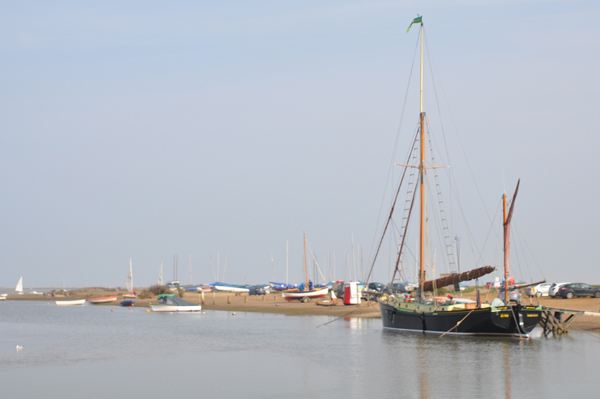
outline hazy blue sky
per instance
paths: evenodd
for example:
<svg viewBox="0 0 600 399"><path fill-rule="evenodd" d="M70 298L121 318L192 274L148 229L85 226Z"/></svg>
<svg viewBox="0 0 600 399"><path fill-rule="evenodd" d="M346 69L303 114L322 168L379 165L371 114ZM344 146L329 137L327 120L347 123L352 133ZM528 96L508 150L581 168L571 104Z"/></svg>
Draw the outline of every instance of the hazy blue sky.
<svg viewBox="0 0 600 399"><path fill-rule="evenodd" d="M165 261L165 278L171 278L174 253L179 255L179 280L188 284L191 252L194 282L212 282L218 252L221 257L221 281L227 252L225 282L260 283L274 278L279 281L285 280L286 241L289 245L290 282L301 280L303 231L323 268L335 250L336 279L354 277L344 265L344 253L350 260L352 231L355 251L362 247L365 270L381 225L376 223L389 202L388 172L393 161L402 163L418 116L416 86L412 83L396 156L392 159L418 31L404 32L416 14L423 14L430 53L442 86L436 86L437 97L450 106L443 127L449 146L451 170L460 186L462 210L479 245L491 247L482 256L460 228L464 268L501 262L494 236L486 239L503 190L511 193L518 178L522 179L514 220L525 241L513 245L516 278L600 282L598 252L600 221L598 159L600 112L600 4L595 1L318 1L161 2L145 1L103 1L3 2L0 14L0 286L14 286L21 275L25 286L83 286L123 286L131 257L136 285L155 284L161 261ZM374 279L386 281L390 254L387 249ZM437 108L430 94L427 103L433 131Z"/></svg>

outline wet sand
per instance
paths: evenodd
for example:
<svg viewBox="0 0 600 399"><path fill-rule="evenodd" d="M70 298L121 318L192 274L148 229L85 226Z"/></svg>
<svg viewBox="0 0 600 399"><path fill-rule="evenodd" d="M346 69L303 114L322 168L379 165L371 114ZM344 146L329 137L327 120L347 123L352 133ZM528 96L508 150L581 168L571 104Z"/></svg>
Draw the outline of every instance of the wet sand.
<svg viewBox="0 0 600 399"><path fill-rule="evenodd" d="M361 317L380 318L379 307L376 302L362 301L360 305L344 305L340 299L335 306L320 306L314 301L303 303L296 301L288 302L282 299L281 294L277 293L268 294L263 296L250 296L246 294L241 294L217 292L209 292L204 294L204 309L237 312L251 312L276 313L288 315L307 316L321 315L339 317ZM9 295L7 300L41 300L53 305L55 301L94 298L115 295L119 296L117 301L112 303L88 306L118 306L123 299L123 291L93 289L93 291L80 290L70 293L65 297L46 298L41 295L26 294L22 295ZM523 300L528 304L540 305L550 308L595 312L600 312L600 299L592 298L555 299L546 297ZM571 329L600 333L600 317L579 315L571 325ZM193 303L202 303L202 295L197 293L184 293L184 299ZM135 307L148 307L151 302L156 303L156 299L136 299ZM491 301L495 295L482 293L481 298L483 302ZM475 299L475 293L463 294L463 298Z"/></svg>

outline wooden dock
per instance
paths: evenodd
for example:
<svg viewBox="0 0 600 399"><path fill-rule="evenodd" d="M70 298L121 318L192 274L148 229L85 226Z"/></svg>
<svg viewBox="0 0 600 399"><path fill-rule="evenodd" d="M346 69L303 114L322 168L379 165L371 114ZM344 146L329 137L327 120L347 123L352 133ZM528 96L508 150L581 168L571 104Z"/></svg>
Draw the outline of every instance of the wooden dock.
<svg viewBox="0 0 600 399"><path fill-rule="evenodd" d="M582 311L565 309L544 307L542 313L542 318L540 324L544 331L543 330L544 337L548 337L551 333L555 337L560 337L565 334L568 334L571 323L580 315L593 316L600 317L600 313L596 312Z"/></svg>

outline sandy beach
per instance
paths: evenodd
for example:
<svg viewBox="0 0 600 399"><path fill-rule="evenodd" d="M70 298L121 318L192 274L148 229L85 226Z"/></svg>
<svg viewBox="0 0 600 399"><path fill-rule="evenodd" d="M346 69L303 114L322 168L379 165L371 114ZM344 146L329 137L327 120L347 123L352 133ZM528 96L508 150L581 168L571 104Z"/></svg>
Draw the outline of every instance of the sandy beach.
<svg viewBox="0 0 600 399"><path fill-rule="evenodd" d="M237 312L251 312L274 313L299 316L313 316L318 315L340 317L357 317L380 318L378 302L368 301L362 301L360 305L344 305L340 299L335 306L320 306L314 301L303 303L296 301L287 302L283 300L280 293L273 293L262 296L250 296L246 294L241 294L218 292L204 293L204 302L201 294L185 292L184 299L193 303L203 303L204 309ZM7 300L34 300L45 301L54 306L54 301L66 300L85 299L115 295L119 296L116 302L91 306L117 306L123 299L123 291L96 288L88 290L83 289L69 292L67 296L57 296L48 298L38 294L8 295ZM525 303L545 306L545 307L580 311L599 312L600 308L600 299L592 298L555 299L547 297L524 299ZM588 331L600 333L600 317L580 315L571 325L572 330ZM157 303L155 298L145 299L136 298L135 307L148 307L151 302ZM490 301L493 297L492 293L481 293L482 301ZM475 299L475 293L469 293L462 296L471 299Z"/></svg>

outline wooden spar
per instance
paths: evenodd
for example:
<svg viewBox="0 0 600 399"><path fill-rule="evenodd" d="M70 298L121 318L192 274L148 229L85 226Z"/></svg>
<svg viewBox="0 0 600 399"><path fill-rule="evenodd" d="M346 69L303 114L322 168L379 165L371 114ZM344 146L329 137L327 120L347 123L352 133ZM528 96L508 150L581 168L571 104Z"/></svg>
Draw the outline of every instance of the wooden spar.
<svg viewBox="0 0 600 399"><path fill-rule="evenodd" d="M451 285L459 283L463 281L469 281L478 278L482 276L493 272L495 268L491 266L486 266L468 271L461 273L455 273L448 276L444 277L434 280L425 281L423 284L423 292L430 292L434 290L434 288L440 288Z"/></svg>
<svg viewBox="0 0 600 399"><path fill-rule="evenodd" d="M506 238L507 240L506 229L506 222L507 218L506 209L506 194L504 193L502 198L503 200L503 226L504 248L504 285L505 301L507 305L510 303L508 278L508 264L507 245Z"/></svg>
<svg viewBox="0 0 600 399"><path fill-rule="evenodd" d="M510 301L509 288L509 260L510 238L510 224L512 217L514 206L520 183L520 179L519 178L511 203L510 208L507 215L506 194L503 194L503 219L504 252L504 278L505 300L506 304L508 305Z"/></svg>
<svg viewBox="0 0 600 399"><path fill-rule="evenodd" d="M423 110L423 33L424 29L421 21L421 52L420 75L420 156L420 163L419 167L420 171L420 238L419 242L420 256L419 261L420 265L419 280L419 290L422 295L425 278L425 269L424 265L425 257L425 180L425 137L424 130L425 114Z"/></svg>

